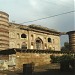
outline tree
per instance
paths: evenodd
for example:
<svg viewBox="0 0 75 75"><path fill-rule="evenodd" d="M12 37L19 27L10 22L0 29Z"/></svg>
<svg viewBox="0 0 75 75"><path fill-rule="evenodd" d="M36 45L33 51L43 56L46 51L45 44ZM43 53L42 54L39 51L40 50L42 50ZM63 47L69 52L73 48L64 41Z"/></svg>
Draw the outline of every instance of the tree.
<svg viewBox="0 0 75 75"><path fill-rule="evenodd" d="M67 42L65 42L63 47L61 47L61 51L69 51L67 52L71 51L69 49L69 43Z"/></svg>

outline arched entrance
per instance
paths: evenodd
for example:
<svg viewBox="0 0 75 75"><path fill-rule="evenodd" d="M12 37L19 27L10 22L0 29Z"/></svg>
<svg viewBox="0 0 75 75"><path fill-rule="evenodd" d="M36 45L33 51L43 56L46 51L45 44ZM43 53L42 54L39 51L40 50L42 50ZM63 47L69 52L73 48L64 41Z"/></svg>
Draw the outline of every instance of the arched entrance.
<svg viewBox="0 0 75 75"><path fill-rule="evenodd" d="M43 49L43 42L41 38L40 40L39 36L35 41L36 47L36 49Z"/></svg>

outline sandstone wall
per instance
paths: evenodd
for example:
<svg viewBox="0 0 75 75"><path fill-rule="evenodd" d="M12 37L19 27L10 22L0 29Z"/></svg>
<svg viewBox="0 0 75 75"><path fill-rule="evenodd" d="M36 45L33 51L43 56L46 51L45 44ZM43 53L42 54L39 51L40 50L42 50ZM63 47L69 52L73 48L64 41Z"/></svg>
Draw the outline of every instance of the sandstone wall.
<svg viewBox="0 0 75 75"><path fill-rule="evenodd" d="M45 54L32 53L18 53L17 51L16 56L16 68L19 69L17 68L22 68L24 63L25 64L26 64L34 62L35 64L35 66L43 65L47 64L51 64L50 63L51 58L50 60L50 54L47 54L43 53Z"/></svg>

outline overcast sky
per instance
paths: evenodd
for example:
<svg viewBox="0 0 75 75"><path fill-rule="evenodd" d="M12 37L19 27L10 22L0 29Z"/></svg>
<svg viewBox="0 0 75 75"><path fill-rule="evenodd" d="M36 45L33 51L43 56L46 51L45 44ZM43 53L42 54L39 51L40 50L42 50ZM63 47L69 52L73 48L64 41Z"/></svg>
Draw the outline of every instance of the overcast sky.
<svg viewBox="0 0 75 75"><path fill-rule="evenodd" d="M44 26L50 28L50 29L54 29L62 32L66 32L71 30L75 30L74 19L74 12L58 16L45 19L32 22L30 22L27 21L32 21L37 19L44 18L46 17L55 15L71 11L74 11L74 4L75 0L0 0L0 11L3 11L8 13L9 14L9 18L10 22L15 21L15 23L22 23L26 25L33 24ZM62 36L62 41L63 40L62 45L64 41L67 41L68 41L67 36L65 37ZM29 23L24 23L25 21L26 22L27 22ZM64 38L64 40L63 39Z"/></svg>

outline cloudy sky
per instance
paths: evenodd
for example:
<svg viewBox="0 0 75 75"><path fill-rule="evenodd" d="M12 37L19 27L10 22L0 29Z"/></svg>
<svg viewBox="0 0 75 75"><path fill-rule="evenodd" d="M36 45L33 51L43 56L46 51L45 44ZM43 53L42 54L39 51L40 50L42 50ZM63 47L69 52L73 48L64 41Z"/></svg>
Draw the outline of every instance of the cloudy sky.
<svg viewBox="0 0 75 75"><path fill-rule="evenodd" d="M17 23L21 23L25 25L34 24L35 24L48 27L48 28L57 30L62 32L66 32L71 30L75 30L74 21L74 12L68 13L63 15L55 16L57 17L52 17L45 19L40 20L32 22L28 22L31 21L47 17L56 15L61 14L67 12L74 11L74 4L75 0L0 0L0 11L3 11L8 13L9 14L9 18L10 22L16 21L14 22ZM68 41L67 36L62 36L61 39L63 40L62 44L65 42L63 41Z"/></svg>

